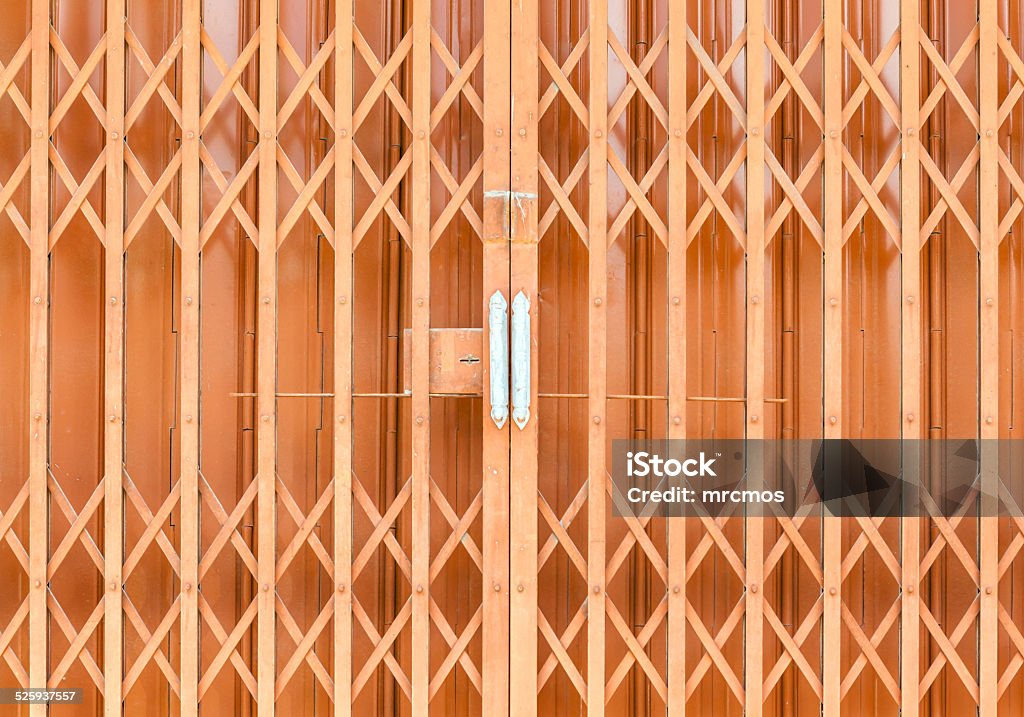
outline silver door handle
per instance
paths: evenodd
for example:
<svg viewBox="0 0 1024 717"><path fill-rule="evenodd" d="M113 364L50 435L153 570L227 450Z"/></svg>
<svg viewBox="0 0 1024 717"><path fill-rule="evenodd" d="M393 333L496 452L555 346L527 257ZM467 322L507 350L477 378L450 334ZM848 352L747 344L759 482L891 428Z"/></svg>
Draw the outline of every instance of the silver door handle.
<svg viewBox="0 0 1024 717"><path fill-rule="evenodd" d="M509 411L508 356L508 332L507 303L500 291L496 291L489 300L489 349L490 401L491 405L490 416L500 430L507 420Z"/></svg>
<svg viewBox="0 0 1024 717"><path fill-rule="evenodd" d="M530 301L521 290L514 298L512 306L512 392L513 420L520 429L524 429L530 418L530 364L531 360L530 343L531 334L530 325Z"/></svg>

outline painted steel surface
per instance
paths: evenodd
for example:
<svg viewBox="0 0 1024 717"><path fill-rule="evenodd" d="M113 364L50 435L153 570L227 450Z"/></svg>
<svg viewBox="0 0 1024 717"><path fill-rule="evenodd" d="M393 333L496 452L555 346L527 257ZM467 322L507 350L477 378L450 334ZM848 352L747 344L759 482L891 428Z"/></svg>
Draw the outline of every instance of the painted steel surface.
<svg viewBox="0 0 1024 717"><path fill-rule="evenodd" d="M775 714L1024 714L1023 524L973 516L830 520L819 516L669 520L612 517L607 472L614 438L1019 438L1023 423L1024 9L1017 0L386 0L178 0L16 0L0 25L0 601L0 686L84 687L83 701L61 714ZM483 335L478 393L431 391L434 358L431 331L474 328ZM491 310L492 295L513 300L510 317ZM513 357L495 346L510 325ZM983 456L982 481L999 480Z"/></svg>

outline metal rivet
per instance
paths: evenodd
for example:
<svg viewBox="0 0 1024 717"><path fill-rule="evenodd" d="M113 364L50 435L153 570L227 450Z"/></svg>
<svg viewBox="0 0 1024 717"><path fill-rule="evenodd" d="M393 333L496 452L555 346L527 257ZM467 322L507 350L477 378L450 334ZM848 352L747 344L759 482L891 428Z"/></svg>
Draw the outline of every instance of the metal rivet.
<svg viewBox="0 0 1024 717"><path fill-rule="evenodd" d="M338 585L337 590L340 593L344 593L346 590L346 584L342 583Z"/></svg>
<svg viewBox="0 0 1024 717"><path fill-rule="evenodd" d="M677 585L672 587L674 588L672 589L673 593L677 594L681 592L681 590L680 586Z"/></svg>
<svg viewBox="0 0 1024 717"><path fill-rule="evenodd" d="M837 423L837 417L835 416L829 416L829 420L830 424L834 424L833 425Z"/></svg>
<svg viewBox="0 0 1024 717"><path fill-rule="evenodd" d="M109 302L112 305L116 305L118 300L117 301L117 297L112 297L114 296L110 297Z"/></svg>
<svg viewBox="0 0 1024 717"><path fill-rule="evenodd" d="M40 130L36 130L34 134L35 138L42 138L44 133Z"/></svg>
<svg viewBox="0 0 1024 717"><path fill-rule="evenodd" d="M834 139L838 137L838 131L833 129L829 132L829 136Z"/></svg>
<svg viewBox="0 0 1024 717"><path fill-rule="evenodd" d="M264 137L268 139L270 139L272 135L270 131L269 130L264 132Z"/></svg>
<svg viewBox="0 0 1024 717"><path fill-rule="evenodd" d="M521 128L519 131L519 135L522 137L525 137L527 133L526 129L525 128Z"/></svg>
<svg viewBox="0 0 1024 717"><path fill-rule="evenodd" d="M906 298L907 304L911 304L915 303L915 297L909 294Z"/></svg>
<svg viewBox="0 0 1024 717"><path fill-rule="evenodd" d="M994 300L992 297L988 297L984 300L987 306L991 306L994 304Z"/></svg>
<svg viewBox="0 0 1024 717"><path fill-rule="evenodd" d="M340 137L344 138L348 136L348 131L345 129L341 129L339 133Z"/></svg>
<svg viewBox="0 0 1024 717"><path fill-rule="evenodd" d="M184 591L187 593L191 591L192 587L191 583L185 583L183 587L184 587Z"/></svg>
<svg viewBox="0 0 1024 717"><path fill-rule="evenodd" d="M269 422L270 418L270 416L266 414L264 414L261 416L261 420L264 422Z"/></svg>
<svg viewBox="0 0 1024 717"><path fill-rule="evenodd" d="M416 301L416 305L418 306L422 306L424 305L424 301L422 298L418 298Z"/></svg>
<svg viewBox="0 0 1024 717"><path fill-rule="evenodd" d="M679 416L674 416L672 420L675 425L677 425L681 424L681 417Z"/></svg>
<svg viewBox="0 0 1024 717"><path fill-rule="evenodd" d="M831 306L836 306L838 303L838 299L834 297L832 297L828 300Z"/></svg>
<svg viewBox="0 0 1024 717"><path fill-rule="evenodd" d="M117 418L117 416L113 414L110 414L108 418L111 423L116 422Z"/></svg>
<svg viewBox="0 0 1024 717"><path fill-rule="evenodd" d="M754 304L759 304L761 298L757 295L755 295L751 297L751 302Z"/></svg>
<svg viewBox="0 0 1024 717"><path fill-rule="evenodd" d="M338 422L341 423L345 423L346 419L347 418L343 415L340 415L338 418Z"/></svg>
<svg viewBox="0 0 1024 717"><path fill-rule="evenodd" d="M117 590L117 583L113 581L112 581L109 586L109 587L112 592Z"/></svg>
<svg viewBox="0 0 1024 717"><path fill-rule="evenodd" d="M419 130L417 134L418 138L421 139L425 138L425 133L423 130Z"/></svg>
<svg viewBox="0 0 1024 717"><path fill-rule="evenodd" d="M595 137L600 138L604 135L603 134L602 130L598 129L600 130L596 130L595 135Z"/></svg>
<svg viewBox="0 0 1024 717"><path fill-rule="evenodd" d="M990 586L985 588L985 593L989 595L991 595L993 592L993 588Z"/></svg>
<svg viewBox="0 0 1024 717"><path fill-rule="evenodd" d="M594 594L599 594L601 590L600 586L596 585L594 587L593 585L593 590Z"/></svg>
<svg viewBox="0 0 1024 717"><path fill-rule="evenodd" d="M193 131L189 131L186 136L187 136L188 139L192 139L195 137L195 133Z"/></svg>
<svg viewBox="0 0 1024 717"><path fill-rule="evenodd" d="M264 584L263 587L263 591L265 592L269 592L270 588L270 585L268 584Z"/></svg>
<svg viewBox="0 0 1024 717"><path fill-rule="evenodd" d="M677 306L681 303L681 299L677 296L672 298L672 304Z"/></svg>
<svg viewBox="0 0 1024 717"><path fill-rule="evenodd" d="M34 420L39 421L40 421L42 417L41 413L38 413L38 412L34 414Z"/></svg>
<svg viewBox="0 0 1024 717"><path fill-rule="evenodd" d="M593 419L593 423L596 424L600 424L601 422L601 417L599 416L594 416Z"/></svg>
<svg viewBox="0 0 1024 717"><path fill-rule="evenodd" d="M35 587L37 588L41 587L42 584L40 580L36 579L34 583Z"/></svg>
<svg viewBox="0 0 1024 717"><path fill-rule="evenodd" d="M602 298L600 297L596 297L593 302L595 306L601 306L603 302Z"/></svg>
<svg viewBox="0 0 1024 717"><path fill-rule="evenodd" d="M756 583L752 583L750 587L750 591L753 593L757 593L758 591L758 586Z"/></svg>
<svg viewBox="0 0 1024 717"><path fill-rule="evenodd" d="M493 590L496 592L500 592L501 588L500 584L496 583L493 586Z"/></svg>
<svg viewBox="0 0 1024 717"><path fill-rule="evenodd" d="M340 297L339 298L339 303L343 305L347 303L347 298L346 296L342 296Z"/></svg>
<svg viewBox="0 0 1024 717"><path fill-rule="evenodd" d="M760 129L757 127L753 127L751 130L751 135L756 137L760 135Z"/></svg>
<svg viewBox="0 0 1024 717"><path fill-rule="evenodd" d="M266 305L270 304L270 297L266 297L266 296L262 298L262 303Z"/></svg>
<svg viewBox="0 0 1024 717"><path fill-rule="evenodd" d="M759 419L759 416L757 415L752 415L751 418L751 422L753 423L757 423Z"/></svg>
<svg viewBox="0 0 1024 717"><path fill-rule="evenodd" d="M497 128L495 131L496 136L500 136L499 137L503 135L503 131L501 128Z"/></svg>
<svg viewBox="0 0 1024 717"><path fill-rule="evenodd" d="M993 422L993 417L991 416L986 416L985 420L986 424L992 424Z"/></svg>
<svg viewBox="0 0 1024 717"><path fill-rule="evenodd" d="M992 130L990 129L986 131L986 136L991 138L993 135L994 134Z"/></svg>
<svg viewBox="0 0 1024 717"><path fill-rule="evenodd" d="M517 587L517 592L522 592L524 591L524 587L522 584L518 584Z"/></svg>
<svg viewBox="0 0 1024 717"><path fill-rule="evenodd" d="M415 420L418 425L422 425L424 422L424 418L421 416L417 416Z"/></svg>
<svg viewBox="0 0 1024 717"><path fill-rule="evenodd" d="M837 590L835 587L831 587L830 589L829 587L829 594L834 596L835 595L837 594Z"/></svg>
<svg viewBox="0 0 1024 717"><path fill-rule="evenodd" d="M194 302L191 296L187 296L189 297L185 297L185 303L186 305L190 305Z"/></svg>
<svg viewBox="0 0 1024 717"><path fill-rule="evenodd" d="M916 131L913 127L907 129L906 134L909 136L914 136Z"/></svg>
<svg viewBox="0 0 1024 717"><path fill-rule="evenodd" d="M42 301L41 297L37 296L33 298L33 303L37 305L38 305L42 303Z"/></svg>
<svg viewBox="0 0 1024 717"><path fill-rule="evenodd" d="M913 413L909 414L907 414L907 421L909 422L913 422L915 418Z"/></svg>
<svg viewBox="0 0 1024 717"><path fill-rule="evenodd" d="M118 132L114 131L115 132L111 132L111 139L116 140L120 137L119 136Z"/></svg>
<svg viewBox="0 0 1024 717"><path fill-rule="evenodd" d="M185 418L185 422L187 423L191 423L193 419L194 418L190 415L186 415Z"/></svg>
<svg viewBox="0 0 1024 717"><path fill-rule="evenodd" d="M422 585L417 585L416 590L417 593L423 593L424 591L424 589Z"/></svg>
<svg viewBox="0 0 1024 717"><path fill-rule="evenodd" d="M907 590L908 594L913 594L914 592L914 587L915 586L911 585L907 587Z"/></svg>
<svg viewBox="0 0 1024 717"><path fill-rule="evenodd" d="M677 138L682 136L682 133L680 129L676 129L673 133L676 138L677 136Z"/></svg>

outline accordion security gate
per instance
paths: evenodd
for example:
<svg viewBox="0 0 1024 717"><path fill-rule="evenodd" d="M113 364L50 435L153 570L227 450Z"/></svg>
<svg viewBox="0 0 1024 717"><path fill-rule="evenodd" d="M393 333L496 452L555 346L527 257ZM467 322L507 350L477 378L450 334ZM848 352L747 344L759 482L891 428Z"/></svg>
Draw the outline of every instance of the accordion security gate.
<svg viewBox="0 0 1024 717"><path fill-rule="evenodd" d="M656 0L276 1L23 0L8 4L0 35L0 336L0 566L0 684L84 688L84 702L66 714L741 714L1024 713L1023 523L991 517L626 520L609 516L608 447L613 437L1021 437L1024 34L1018 2L925 0ZM491 421L487 308L493 293L530 302L530 414L524 424Z"/></svg>

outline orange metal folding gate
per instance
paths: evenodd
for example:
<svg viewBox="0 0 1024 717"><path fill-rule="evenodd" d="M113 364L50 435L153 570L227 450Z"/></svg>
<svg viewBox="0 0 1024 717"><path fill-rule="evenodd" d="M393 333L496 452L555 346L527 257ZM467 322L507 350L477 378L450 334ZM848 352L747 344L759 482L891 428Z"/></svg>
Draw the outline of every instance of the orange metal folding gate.
<svg viewBox="0 0 1024 717"><path fill-rule="evenodd" d="M887 519L612 519L607 462L611 438L1021 437L1024 311L1024 28L1019 0L432 0L180 0L17 0L0 23L0 548L0 686L84 687L84 703L60 714L719 714L1024 714L1023 523L975 516ZM494 292L529 302L529 420L491 419L487 305Z"/></svg>

